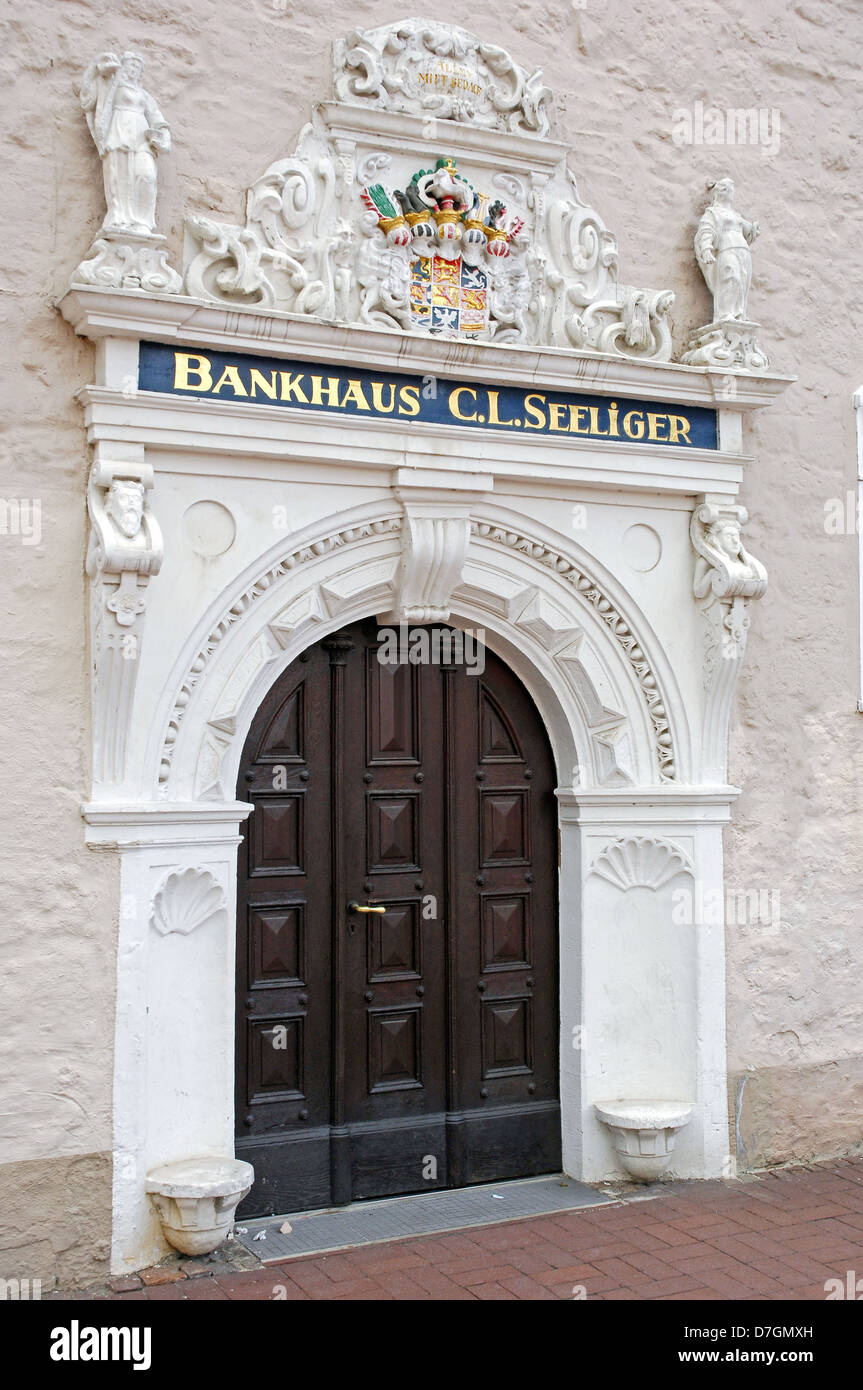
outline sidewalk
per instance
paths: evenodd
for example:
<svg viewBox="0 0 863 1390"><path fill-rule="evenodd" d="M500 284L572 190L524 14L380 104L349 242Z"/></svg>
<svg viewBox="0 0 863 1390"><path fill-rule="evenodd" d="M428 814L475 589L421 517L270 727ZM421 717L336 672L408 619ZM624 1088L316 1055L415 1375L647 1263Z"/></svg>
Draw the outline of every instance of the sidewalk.
<svg viewBox="0 0 863 1390"><path fill-rule="evenodd" d="M209 1300L542 1300L555 1299L644 1300L826 1300L825 1280L840 1279L845 1290L849 1270L863 1281L863 1158L777 1170L733 1182L676 1183L662 1188L662 1196L627 1195L618 1204L382 1244L247 1269L195 1261L175 1261L113 1282L113 1289L77 1294L78 1298Z"/></svg>

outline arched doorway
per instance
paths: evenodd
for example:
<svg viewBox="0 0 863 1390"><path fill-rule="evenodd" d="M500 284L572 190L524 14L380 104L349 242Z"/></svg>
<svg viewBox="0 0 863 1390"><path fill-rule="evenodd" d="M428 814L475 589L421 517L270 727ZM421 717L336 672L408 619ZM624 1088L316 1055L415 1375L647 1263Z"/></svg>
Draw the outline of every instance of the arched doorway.
<svg viewBox="0 0 863 1390"><path fill-rule="evenodd" d="M541 718L522 683L494 653L447 627L392 629L391 649L382 646L378 624L367 619L309 646L274 683L253 720L242 757L237 795L256 807L245 826L238 871L236 1153L254 1163L257 1179L243 1214L262 1214L553 1171L560 1165L556 812L554 763Z"/></svg>

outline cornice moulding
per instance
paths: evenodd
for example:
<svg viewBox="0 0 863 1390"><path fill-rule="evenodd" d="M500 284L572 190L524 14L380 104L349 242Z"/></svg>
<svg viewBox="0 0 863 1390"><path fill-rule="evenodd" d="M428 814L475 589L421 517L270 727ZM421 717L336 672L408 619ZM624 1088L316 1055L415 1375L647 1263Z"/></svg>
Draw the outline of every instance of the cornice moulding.
<svg viewBox="0 0 863 1390"><path fill-rule="evenodd" d="M524 133L483 129L452 120L436 117L436 144L478 165L528 174L543 171L550 175L567 156L570 147L561 142ZM317 107L329 131L334 137L351 139L377 147L391 143L408 153L415 153L427 159L430 143L428 131L429 117L334 102L323 102Z"/></svg>
<svg viewBox="0 0 863 1390"><path fill-rule="evenodd" d="M594 824L601 826L608 822L642 824L725 824L730 822L732 807L741 790L733 786L688 786L675 783L647 789L613 788L607 790L592 788L582 792L575 788L558 788L555 793L558 801L561 822L589 827Z"/></svg>
<svg viewBox="0 0 863 1390"><path fill-rule="evenodd" d="M467 427L413 421L404 425L352 417L349 431L342 422L285 407L232 402L206 402L153 392L138 392L133 398L108 388L84 387L77 397L84 404L89 443L124 442L179 452L204 450L213 455L261 456L356 467L376 471L433 466L438 470L463 472L467 450L472 463L495 477L537 481L564 482L691 496L716 493L733 496L738 493L747 458L719 451L670 449L657 445L596 444L546 435L530 442Z"/></svg>
<svg viewBox="0 0 863 1390"><path fill-rule="evenodd" d="M641 399L660 399L730 411L749 411L771 404L796 378L770 374L739 373L558 347L504 346L475 341L455 342L419 333L399 332L362 325L346 325L285 312L239 306L235 309L175 295L153 295L133 290L107 291L76 286L65 294L56 306L78 334L96 341L108 337L135 338L185 346L363 367L372 364L379 369L494 383L501 382L577 392L591 389ZM734 384L734 397L727 395L729 378Z"/></svg>
<svg viewBox="0 0 863 1390"><path fill-rule="evenodd" d="M241 843L240 826L253 809L249 803L143 802L132 804L106 801L83 804L81 813L86 825L85 840L91 849L147 850L160 846L185 847L214 845L232 847Z"/></svg>

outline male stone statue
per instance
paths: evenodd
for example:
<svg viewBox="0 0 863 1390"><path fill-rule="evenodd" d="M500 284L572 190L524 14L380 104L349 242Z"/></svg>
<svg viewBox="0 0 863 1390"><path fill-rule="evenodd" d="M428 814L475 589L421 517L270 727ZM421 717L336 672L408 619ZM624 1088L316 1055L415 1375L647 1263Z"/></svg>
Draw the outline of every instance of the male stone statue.
<svg viewBox="0 0 863 1390"><path fill-rule="evenodd" d="M90 130L102 161L107 209L103 231L123 230L139 234L154 233L157 184L156 153L171 150L170 130L155 101L141 85L143 61L137 54L127 52L119 56L106 51L85 70L80 97Z"/></svg>

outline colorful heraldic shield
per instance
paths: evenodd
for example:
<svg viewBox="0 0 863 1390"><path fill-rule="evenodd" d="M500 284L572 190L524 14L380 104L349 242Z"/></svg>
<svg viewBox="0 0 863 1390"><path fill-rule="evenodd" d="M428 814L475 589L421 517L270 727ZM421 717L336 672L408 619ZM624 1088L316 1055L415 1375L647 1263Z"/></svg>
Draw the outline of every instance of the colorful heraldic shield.
<svg viewBox="0 0 863 1390"><path fill-rule="evenodd" d="M412 263L411 294L411 319L413 326L434 332L447 331L468 334L481 332L485 328L487 316L487 276L482 268L465 264L461 257L451 261L436 255L428 257L418 256Z"/></svg>

